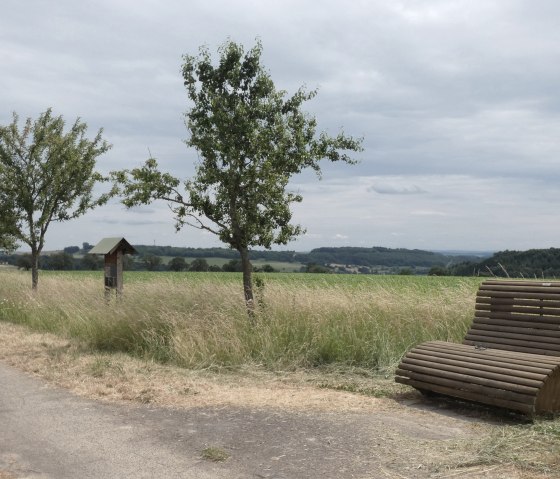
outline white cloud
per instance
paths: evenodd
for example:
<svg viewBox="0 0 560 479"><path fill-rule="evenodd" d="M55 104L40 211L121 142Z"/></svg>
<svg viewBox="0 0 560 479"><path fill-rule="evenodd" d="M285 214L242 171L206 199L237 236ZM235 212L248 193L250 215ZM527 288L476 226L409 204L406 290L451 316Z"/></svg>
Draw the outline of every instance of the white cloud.
<svg viewBox="0 0 560 479"><path fill-rule="evenodd" d="M313 1L166 1L142 0L55 2L6 0L0 18L0 60L4 72L0 77L0 124L8 123L14 110L23 117L34 116L51 106L70 121L79 116L88 123L92 134L101 126L114 148L98 162L102 171L135 167L148 157L148 147L163 168L181 177L192 175L197 156L181 142L187 136L182 115L188 106L180 73L182 53L196 54L199 46L206 43L213 52L228 36L250 47L259 36L264 45L263 62L279 87L293 92L303 83L320 92L305 108L317 116L320 129L336 134L340 129L365 139L360 165L325 164L323 183L308 173L293 181L305 200L295 208L295 217L309 232L288 248L311 248L327 244L340 234L353 244L450 249L520 248L557 245L556 212L560 174L560 82L560 30L556 26L560 3L546 0L538 6L519 0L505 2L428 0L423 2L385 1L352 2L324 1L320 9ZM131 212L110 204L72 223L52 226L47 236L47 247L63 247L69 242L95 241L101 218L107 218L107 236L118 230L136 243L164 243L197 246L209 245L210 239L191 229L175 235L172 218L165 204Z"/></svg>

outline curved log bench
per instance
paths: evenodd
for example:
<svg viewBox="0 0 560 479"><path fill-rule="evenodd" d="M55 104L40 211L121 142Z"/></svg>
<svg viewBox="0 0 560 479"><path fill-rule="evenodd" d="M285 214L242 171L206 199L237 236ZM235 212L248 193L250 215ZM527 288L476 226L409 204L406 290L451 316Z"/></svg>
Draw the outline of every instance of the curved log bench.
<svg viewBox="0 0 560 479"><path fill-rule="evenodd" d="M423 392L433 392L518 411L530 415L548 412L560 411L560 282L496 281L485 281L477 293L475 318L462 344L434 341L422 343L407 353L399 365L395 378L397 382L410 385Z"/></svg>

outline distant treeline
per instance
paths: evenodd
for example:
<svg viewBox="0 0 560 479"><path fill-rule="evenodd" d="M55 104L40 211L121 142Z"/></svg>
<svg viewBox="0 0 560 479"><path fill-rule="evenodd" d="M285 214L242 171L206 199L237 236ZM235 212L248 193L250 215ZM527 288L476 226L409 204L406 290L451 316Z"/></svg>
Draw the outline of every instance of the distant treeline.
<svg viewBox="0 0 560 479"><path fill-rule="evenodd" d="M140 256L149 254L157 256L179 257L198 258L214 258L235 259L239 259L239 254L236 250L225 248L200 248L178 247L166 246L134 245ZM300 254L293 251L255 251L251 252L251 259L263 259L269 261L294 262L301 262L294 257Z"/></svg>
<svg viewBox="0 0 560 479"><path fill-rule="evenodd" d="M553 278L560 277L560 248L550 248L548 249L533 249L525 251L510 251L508 250L496 253L491 257L478 262L468 261L449 267L448 274L462 276L469 276L473 275L521 278Z"/></svg>
<svg viewBox="0 0 560 479"><path fill-rule="evenodd" d="M422 267L445 266L473 258L469 256L453 256L421 250L395 249L380 247L365 248L361 247L323 247L314 249L307 253L291 251L267 251L255 250L251 251L251 258L267 261L296 262L306 264L340 264L362 266ZM186 248L166 246L156 246L136 245L134 246L141 255L150 254L159 256L205 258L215 257L230 259L237 259L239 255L235 250L220 248Z"/></svg>
<svg viewBox="0 0 560 479"><path fill-rule="evenodd" d="M251 250L251 258L263 262L281 262L302 264L301 271L314 272L367 273L392 273L405 271L409 274L472 274L472 270L476 268L471 256L457 256L421 250L395 249L380 247L321 247L308 252ZM225 248L196 248L148 245L133 245L139 254L132 257L126 256L125 268L131 270L161 270L177 268L176 270L207 270L205 265L199 261L211 258L221 258L229 261L222 268L208 267L212 270L237 271L240 267L237 263L239 256L237 251ZM61 251L40 256L40 268L59 270L100 269L102 265L102 258L86 254L93 246L85 241L81 246L68 246ZM30 260L28 255L0 255L0 261L27 269ZM162 256L173 260L161 261ZM190 264L180 260L189 258Z"/></svg>
<svg viewBox="0 0 560 479"><path fill-rule="evenodd" d="M350 273L401 272L401 274L422 274L468 276L488 276L523 278L560 278L560 248L555 248L497 252L491 257L482 259L468 256L454 256L420 250L394 249L379 247L368 248L352 247L326 247L315 249L307 253L300 253L293 251L251 251L252 260L298 263L303 264L301 271L314 272L343 272ZM126 256L125 268L131 270L147 270L240 271L240 266L237 251L224 248L185 248L166 246L135 245L139 254L132 257ZM45 269L65 270L78 269L90 270L102 268L103 261L101 257L85 254L93 246L84 242L82 247L68 246L62 251L40 256L40 268ZM30 256L25 254L2 254L0 258L0 263L10 264L26 269L30 266ZM220 267L210 266L205 260L209 258L223 258L229 261ZM160 260L162 256L173 258L166 263ZM264 265L267 271L274 271L269 265Z"/></svg>

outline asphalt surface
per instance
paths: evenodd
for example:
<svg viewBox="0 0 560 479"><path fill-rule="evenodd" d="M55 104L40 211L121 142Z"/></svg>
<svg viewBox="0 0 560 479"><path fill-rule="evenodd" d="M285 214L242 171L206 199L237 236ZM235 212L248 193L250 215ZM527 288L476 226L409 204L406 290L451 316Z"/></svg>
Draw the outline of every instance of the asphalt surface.
<svg viewBox="0 0 560 479"><path fill-rule="evenodd" d="M342 423L338 414L291 413L233 408L213 408L178 410L140 405L109 404L77 397L66 391L51 387L41 380L31 377L0 362L0 478L120 478L229 478L308 478L375 477L371 447L373 435L369 424L365 423L361 414L345 416ZM231 455L227 460L217 463L202 458L202 451L208 447L215 447Z"/></svg>
<svg viewBox="0 0 560 479"><path fill-rule="evenodd" d="M328 412L288 411L271 408L254 409L237 407L175 409L138 404L116 404L84 399L6 365L0 361L0 479L105 479L179 478L186 479L238 479L245 478L278 479L320 478L325 479L406 477L411 478L449 477L439 474L438 457L448 457L456 440L476 437L476 432L470 428L470 421L432 403L395 404L359 412L337 411ZM211 446L230 455L224 462L214 462L203 458L203 451ZM507 477L467 475L461 477ZM427 451L437 455L433 459Z"/></svg>

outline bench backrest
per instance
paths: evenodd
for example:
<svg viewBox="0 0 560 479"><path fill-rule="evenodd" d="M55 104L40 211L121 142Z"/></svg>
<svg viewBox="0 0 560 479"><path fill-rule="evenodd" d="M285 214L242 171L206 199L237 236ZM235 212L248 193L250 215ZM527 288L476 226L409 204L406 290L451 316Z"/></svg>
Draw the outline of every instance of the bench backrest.
<svg viewBox="0 0 560 479"><path fill-rule="evenodd" d="M498 281L485 281L477 292L475 319L462 343L482 347L553 356L560 356L560 282Z"/></svg>

